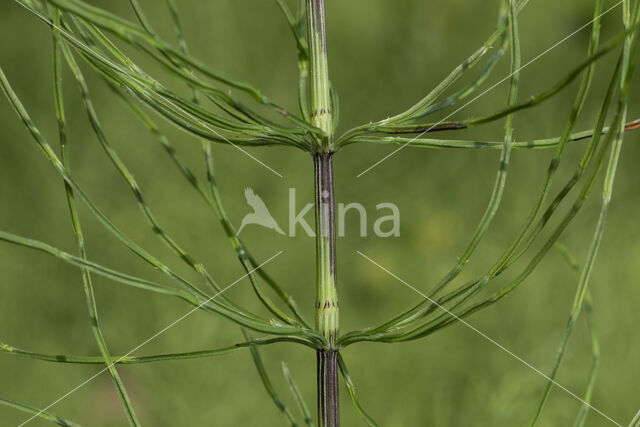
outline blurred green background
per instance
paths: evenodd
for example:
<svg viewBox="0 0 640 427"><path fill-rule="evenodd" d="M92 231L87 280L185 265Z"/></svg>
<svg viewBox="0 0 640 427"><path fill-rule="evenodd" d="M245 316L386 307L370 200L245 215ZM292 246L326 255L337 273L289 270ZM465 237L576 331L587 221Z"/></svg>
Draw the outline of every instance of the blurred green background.
<svg viewBox="0 0 640 427"><path fill-rule="evenodd" d="M369 237L359 237L356 215L348 216L346 236L337 243L342 332L378 323L419 300L419 296L356 254L360 250L418 288L426 292L454 264L482 215L492 188L499 152L406 148L359 179L355 176L394 148L362 145L345 148L335 158L337 202L361 202L369 211ZM404 110L421 97L487 38L495 27L498 3L455 0L327 0L330 73L341 98L341 130ZM384 426L519 426L528 424L545 379L470 329L459 323L421 341L398 345L358 344L343 352L365 407ZM640 407L640 286L640 202L637 189L640 133L629 133L623 148L607 229L591 282L603 358L592 404L625 426ZM142 422L152 426L280 426L286 423L263 389L247 351L214 358L119 367ZM296 110L296 54L291 34L273 0L179 0L178 4L191 52L210 65L250 82L292 110ZM0 248L0 340L20 348L51 353L98 355L87 315L79 270L43 254L1 243ZM199 260L203 260L219 284L229 284L244 274L212 213L181 177L157 142L85 66L100 117L114 146L134 172L161 224ZM73 253L75 249L62 184L4 99L0 103L0 229L44 241ZM505 300L468 319L470 323L543 372L550 370L569 312L577 280L557 252L551 252L531 277ZM146 224L127 186L114 170L91 131L71 75L64 70L73 172L88 194L129 236L187 277L197 280L158 240ZM215 146L218 182L229 213L236 226L248 211L242 190L250 186L263 198L282 227L288 224L288 188L296 188L298 207L312 201L312 160L306 153L280 148L253 149L251 153L284 175L282 180L231 146ZM52 90L50 30L12 0L0 4L0 63L31 115L52 145L58 144ZM94 277L98 306L106 339L113 354L125 353L187 311L185 304ZM459 281L484 273L518 230L535 201L552 151L515 151L501 211ZM313 319L315 242L299 230L298 237L287 237L250 225L241 235L259 260L286 251L266 268L296 297L308 317ZM1 394L42 408L101 369L26 360L0 354ZM523 61L528 61L591 19L593 1L532 0L520 16ZM239 328L219 318L196 312L135 353L148 354L219 347L242 341ZM56 405L53 412L89 426L118 426L127 424L109 377L104 373ZM585 29L522 71L520 100L547 88L585 55L590 31ZM83 206L81 213L90 259L131 274L159 280L164 279L110 236ZM286 360L312 409L315 402L315 354L298 346L279 344L262 351L273 381L288 405L297 410L280 372L280 361ZM557 97L534 110L518 114L513 122L517 140L560 135L578 86L574 84ZM587 328L580 318L557 382L578 394L583 392L591 361ZM593 196L561 239L583 262L599 210L599 182ZM581 404L565 392L553 387L540 426L570 426ZM378 202L394 202L401 210L401 237L377 238L371 232ZM615 54L599 62L592 92L576 130L592 128ZM199 141L163 122L163 127L195 170L203 171ZM463 118L498 109L506 100L507 86L503 84L455 116ZM155 26L167 39L174 40L170 20L162 0L141 1ZM576 167L585 145L570 146L554 188L556 192ZM503 123L440 137L502 139ZM247 280L230 289L229 295L260 312ZM363 425L343 389L341 395L344 426ZM604 39L621 29L621 8L604 17ZM23 414L0 405L0 426L16 425L26 418ZM134 20L126 1L89 1ZM491 286L503 285L526 265L521 261ZM508 73L507 57L489 80L495 83ZM640 117L640 100L632 96L628 118ZM591 412L587 426L611 425L603 417ZM140 63L153 73L153 63L143 58ZM30 425L49 425L36 419Z"/></svg>

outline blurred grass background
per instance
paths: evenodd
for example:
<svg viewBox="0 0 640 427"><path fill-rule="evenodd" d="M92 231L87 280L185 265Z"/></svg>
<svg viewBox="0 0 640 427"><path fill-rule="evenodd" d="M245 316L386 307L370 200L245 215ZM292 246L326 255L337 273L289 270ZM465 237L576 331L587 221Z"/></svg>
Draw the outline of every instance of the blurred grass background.
<svg viewBox="0 0 640 427"><path fill-rule="evenodd" d="M361 239L356 215L347 217L347 235L338 242L342 332L377 323L416 301L420 297L354 253L361 250L422 291L429 289L455 262L487 205L499 152L405 149L360 178L355 176L391 151L391 147L352 145L335 158L337 202L360 202L369 210L369 237ZM401 111L414 103L487 38L495 27L498 2L387 0L327 1L330 73L341 98L341 130ZM364 405L383 426L516 426L528 424L545 379L459 323L421 341L398 345L360 344L344 351ZM625 426L640 407L640 342L637 325L640 321L640 237L637 163L640 159L640 133L630 133L624 145L607 229L591 282L602 358L593 404ZM280 426L286 423L265 392L246 351L216 358L119 367L143 424L155 426ZM296 47L274 1L180 0L178 4L192 54L226 73L251 81L272 98L296 110ZM79 271L48 256L2 243L0 247L0 340L20 348L49 353L98 354L89 325ZM206 264L219 284L229 284L244 274L213 215L173 167L163 150L92 72L87 72L98 111L113 145L135 173L162 225L187 249ZM5 100L0 101L0 228L75 252L62 182L38 150ZM558 253L552 251L530 278L506 300L468 319L474 326L543 371L551 367L568 315L577 281ZM73 172L88 194L130 237L188 277L196 278L172 257L147 226L128 188L111 166L90 129L71 75L66 70L65 88ZM305 153L279 148L254 149L252 153L284 176L282 180L232 147L215 146L218 181L230 215L236 226L248 211L242 190L251 186L265 201L282 227L288 223L288 188L296 188L299 209L312 200L312 161ZM15 2L5 1L0 7L0 61L19 96L52 145L58 144L52 90L50 30ZM123 354L186 312L186 305L94 277L98 309L112 354ZM460 281L484 272L518 230L533 205L552 151L515 151L502 209ZM253 225L241 234L256 256L264 260L281 250L286 252L266 268L295 296L311 320L314 291L314 241L300 230L293 239ZM0 355L0 380L2 394L43 408L101 368L31 361ZM524 63L591 19L593 1L532 0L519 17ZM197 312L135 353L147 354L219 347L242 341L238 327ZM109 378L105 373L55 406L54 412L89 426L119 426L127 423ZM588 28L522 71L520 99L541 91L563 76L587 51ZM280 360L287 361L311 408L315 402L315 355L308 350L283 343L262 351L274 382L287 403L296 411L280 370ZM163 280L103 230L85 209L81 211L89 258L131 274ZM575 84L541 107L515 116L516 139L560 135L575 95ZM584 388L591 360L587 330L581 318L557 381L580 395ZM599 209L598 186L591 200L561 239L583 261ZM581 403L554 387L539 425L570 426ZM576 130L591 128L615 58L611 55L598 64L594 86ZM377 238L371 232L378 202L394 202L401 210L401 237ZM198 140L163 123L163 128L196 170L204 170ZM507 85L502 85L455 116L462 118L497 109L506 101ZM169 40L174 36L164 2L148 0L142 2L156 28ZM568 149L555 189L569 177L585 146L576 143ZM452 136L501 140L503 123ZM259 311L248 283L244 281L228 291L230 296ZM604 17L603 39L621 29L621 8ZM342 419L345 426L363 425L342 390ZM126 1L90 1L133 20ZM0 406L0 425L15 425L26 418L22 413ZM640 99L631 98L629 119L640 117ZM502 285L525 265L521 262L492 285ZM607 426L609 422L592 412L586 425ZM489 81L496 82L508 72L507 58Z"/></svg>

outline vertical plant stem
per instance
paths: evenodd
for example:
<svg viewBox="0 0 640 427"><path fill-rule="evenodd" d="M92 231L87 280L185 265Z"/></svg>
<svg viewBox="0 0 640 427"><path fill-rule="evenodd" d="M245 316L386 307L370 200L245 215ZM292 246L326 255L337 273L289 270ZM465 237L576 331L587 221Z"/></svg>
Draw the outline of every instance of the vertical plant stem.
<svg viewBox="0 0 640 427"><path fill-rule="evenodd" d="M318 389L318 419L319 426L339 426L337 353L334 348L334 344L337 338L339 327L339 312L336 285L335 219L334 204L334 194L332 160L332 153L319 153L314 157L315 173L316 231L317 269L316 328L327 340L330 348L318 350L317 359Z"/></svg>
<svg viewBox="0 0 640 427"><path fill-rule="evenodd" d="M333 112L331 108L331 99L327 55L324 0L307 0L308 35L310 59L309 89L310 93L310 115L311 123L323 131L325 136L319 143L319 151L326 152L331 151L333 147Z"/></svg>
<svg viewBox="0 0 640 427"><path fill-rule="evenodd" d="M336 270L334 193L332 159L333 143L333 112L331 108L331 95L327 56L324 0L307 0L308 39L310 64L309 75L310 120L312 124L322 130L324 134L323 138L317 142L316 153L314 157L315 178L316 258L317 279L316 284L316 329L328 340L328 348L317 351L318 423L320 427L333 427L339 425L338 374L337 352L334 347L338 332L338 302L336 286Z"/></svg>
<svg viewBox="0 0 640 427"><path fill-rule="evenodd" d="M315 176L316 233L317 267L316 321L316 327L329 343L329 349L333 349L338 333L338 300L336 286L335 218L334 205L334 194L332 160L332 153L321 153L314 156Z"/></svg>

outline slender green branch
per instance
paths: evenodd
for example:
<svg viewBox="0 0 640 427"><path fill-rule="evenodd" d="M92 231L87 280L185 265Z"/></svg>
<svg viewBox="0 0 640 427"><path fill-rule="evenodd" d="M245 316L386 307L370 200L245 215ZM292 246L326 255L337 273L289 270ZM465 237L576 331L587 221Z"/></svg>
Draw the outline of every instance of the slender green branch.
<svg viewBox="0 0 640 427"><path fill-rule="evenodd" d="M593 307L591 293L588 288L585 293L584 301L587 324L591 340L592 355L593 359L583 399L584 401L574 423L574 427L582 427L590 409L590 404L599 366L600 358L600 348L593 317ZM576 276L576 279L580 280L580 267L575 259L564 245L557 242L555 247L567 262Z"/></svg>
<svg viewBox="0 0 640 427"><path fill-rule="evenodd" d="M612 132L606 139L605 143L600 150L594 171L584 185L580 194L568 213L554 231L550 238L523 271L512 281L491 296L462 310L453 316L448 313L429 323L403 334L397 334L399 336L388 341L410 340L423 337L453 323L459 318L463 318L495 303L511 292L525 280L559 238L566 227L570 223L580 210L591 191L596 180L600 175L604 167L606 153L613 145L615 149L614 139L618 139L617 135L622 135L622 132ZM618 111L614 120L614 130L620 127L623 118L626 104L624 102L618 105ZM610 160L607 176L611 176L615 164ZM615 159L616 150L611 149L611 159ZM464 298L460 303L456 304L455 308L469 298Z"/></svg>
<svg viewBox="0 0 640 427"><path fill-rule="evenodd" d="M163 65L166 69L188 81L192 91L193 104L199 104L195 95L195 91L204 89L205 96L229 115L243 122L260 124L271 132L290 133L304 133L315 130L309 128L304 124L300 126L301 122L289 117L297 126L293 128L283 127L267 119L244 106L230 95L198 81L191 68L180 60L173 57L165 51L160 50L161 58L155 53L143 44L135 43L135 45ZM166 0L177 36L179 49L185 55L189 55L186 44L180 24L176 6L171 0ZM146 17L137 0L129 0L139 21L146 32L153 38L159 38ZM198 111L210 114L203 109ZM191 109L194 105L188 105Z"/></svg>
<svg viewBox="0 0 640 427"><path fill-rule="evenodd" d="M114 89L119 98L149 130L157 139L188 182L206 202L209 207L218 215L223 229L232 243L232 245L238 256L246 258L251 264L251 268L257 268L256 272L277 294L290 308L299 322L306 327L308 326L292 297L283 289L278 284L259 264L244 245L242 241L237 237L235 229L232 225L218 200L216 200L215 193L209 192L177 152L174 146L167 137L144 111L121 92ZM212 173L209 180L214 179Z"/></svg>
<svg viewBox="0 0 640 427"><path fill-rule="evenodd" d="M276 406L283 414L292 427L297 427L298 425L290 411L279 396L271 381L264 365L262 359L255 346L250 346L251 355L265 389ZM248 342L252 341L251 337L245 329L241 329L245 338Z"/></svg>
<svg viewBox="0 0 640 427"><path fill-rule="evenodd" d="M202 191L205 197L210 203L222 225L243 267L247 273L254 290L262 303L274 314L279 318L290 324L295 323L287 315L280 311L262 291L256 281L250 256L237 236L234 228L228 218L221 202L214 176L213 159L210 144L203 140L202 145L206 161L207 179L211 192ZM257 347L253 345L250 349L254 364L265 388L278 408L285 416L292 426L298 426L289 410L280 398L274 388L263 363L262 358ZM188 54L186 42L183 37L177 10L172 0L167 0L168 5L179 41L180 48L184 54ZM281 298L288 302L286 295L282 289L274 283L270 282ZM199 104L196 90L191 85L193 102ZM243 328L242 333L247 341L251 341L250 333ZM293 311L296 316L295 304L291 300ZM141 11L137 11L138 16L142 16ZM191 72L186 66L186 71ZM135 0L132 4L136 5Z"/></svg>
<svg viewBox="0 0 640 427"><path fill-rule="evenodd" d="M285 16L296 41L297 52L298 56L298 102L301 115L303 119L310 122L309 101L308 87L309 81L309 63L310 59L308 43L305 37L306 17L307 10L306 5L306 0L298 0L298 13L295 17L286 4L285 0L275 0Z"/></svg>
<svg viewBox="0 0 640 427"><path fill-rule="evenodd" d="M193 290L193 285L175 273L121 232L90 200L83 191L77 184L35 125L19 99L11 87L2 69L0 67L0 84L10 103L41 150L47 159L53 166L57 172L73 190L75 195L81 199L91 212L105 227L109 231L113 234L124 244L135 253L150 264L164 273L188 289Z"/></svg>
<svg viewBox="0 0 640 427"><path fill-rule="evenodd" d="M485 65L481 71L473 80L451 95L439 102L434 104L435 99L430 101L431 105L425 108L418 117L411 118L412 121L424 117L453 106L460 101L475 93L487 80L495 67L502 58L508 46L509 37L505 31L500 37L501 41L500 45L495 51L487 60ZM506 15L500 19L506 22Z"/></svg>
<svg viewBox="0 0 640 427"><path fill-rule="evenodd" d="M428 295L431 299L456 277L460 274L484 236L492 221L501 203L506 182L511 150L513 139L512 116L508 114L505 129L505 137L493 189L489 202L472 238L456 264ZM510 38L512 62L511 66L512 72L512 79L507 103L511 105L515 103L517 94L517 88L519 80L520 56L520 51L517 22L515 18L515 5L509 0L509 18ZM426 299L412 309L400 314L387 322L366 332L367 334L376 335L390 328L407 323L413 322L424 314L423 307L430 302Z"/></svg>
<svg viewBox="0 0 640 427"><path fill-rule="evenodd" d="M413 147L425 148L456 149L502 149L503 142L495 141L471 140L454 140L438 139L399 137L393 136L389 137L377 136L364 136L353 138L349 143L365 143L386 144L409 145ZM555 148L563 142L563 136L550 138L538 139L526 141L514 141L512 145L512 149L542 149ZM595 129L590 129L570 134L566 141L570 143L584 141L592 138L594 134ZM640 129L640 118L625 124L624 131L630 131ZM609 128L605 127L602 132L604 134L608 133Z"/></svg>
<svg viewBox="0 0 640 427"><path fill-rule="evenodd" d="M258 90L248 83L235 80L219 72L212 70L201 62L183 53L178 49L165 42L156 36L151 35L144 29L125 19L79 0L47 0L60 8L89 21L112 33L125 41L130 43L137 38L175 58L213 79L219 82L247 93L258 101L268 103L268 99L261 94Z"/></svg>
<svg viewBox="0 0 640 427"><path fill-rule="evenodd" d="M93 67L120 86L126 87L143 102L180 128L212 141L245 146L282 144L306 149L306 143L295 135L298 131L282 127L266 120L249 110L228 94L200 82L187 68L169 69L180 77L185 79L194 90L204 93L205 97L229 115L231 120L201 107L198 103L190 101L176 94L151 77L143 73L112 43L95 26L80 21L79 29L86 28L95 38L81 31L82 37L89 50L81 50L82 55ZM128 68L124 70L111 62L105 61L97 54L98 48L96 40ZM166 66L166 60L157 57L154 52L144 50Z"/></svg>
<svg viewBox="0 0 640 427"><path fill-rule="evenodd" d="M572 427L583 427L589 412L596 380L600 363L600 352L599 343L595 329L593 317L592 300L590 291L587 291L585 298L585 311L590 334L592 351L592 363L588 378L587 385L583 397L584 402Z"/></svg>
<svg viewBox="0 0 640 427"><path fill-rule="evenodd" d="M314 348L326 345L326 340L316 333L307 329L285 325L272 321L268 321L251 313L238 311L214 300L220 293L216 294L212 297L201 298L193 295L189 292L135 277L109 269L93 262L74 256L45 243L0 231L0 240L10 243L44 252L72 265L90 270L92 272L124 284L150 291L180 298L191 305L207 312L218 314L238 324L261 333L280 335L298 335L302 337Z"/></svg>
<svg viewBox="0 0 640 427"><path fill-rule="evenodd" d="M283 289L261 268L237 235L236 231L227 215L222 203L215 178L213 158L210 145L203 141L202 143L205 161L209 191L205 190L195 176L175 154L175 150L166 137L162 134L151 120L145 114L137 114L160 140L162 144L187 179L205 199L209 206L213 209L221 224L223 229L236 253L241 264L248 274L252 285L256 293L265 306L279 318L290 324L295 322L283 313L266 297L257 284L252 270L257 268L257 272L276 293L281 300L285 302L301 325L308 327L293 298ZM172 0L167 0L168 5L179 41L179 45L184 54L188 54L187 45L183 36L177 10ZM192 94L194 103L199 103L197 93L193 89ZM122 97L131 108L135 108L127 99ZM186 67L187 72L192 72Z"/></svg>
<svg viewBox="0 0 640 427"><path fill-rule="evenodd" d="M158 82L140 70L132 61L117 52L117 48L104 36L97 37L125 66L118 65L88 44L88 40L82 41L67 29L61 29L60 32L65 41L77 49L92 66L119 86L134 94L158 113L183 130L216 142L236 145L253 146L281 144L294 146L307 150L308 144L289 134L299 132L293 128L287 131L282 128L274 134L268 127L259 127L252 131L242 124L226 120L183 99L165 88ZM218 98L210 98L225 111L246 111L228 95L201 82L181 69L172 68L171 71L177 72L181 77L190 81L194 86L203 88ZM51 20L25 0L17 0L49 26L54 26ZM95 34L99 34L94 28L90 29ZM246 128L240 131L238 126ZM301 121L303 127L308 125ZM222 104L217 99L222 100Z"/></svg>
<svg viewBox="0 0 640 427"><path fill-rule="evenodd" d="M602 205L599 218L589 250L587 260L580 274L579 281L565 333L552 370L550 376L551 379L555 378L563 358L571 334L576 321L581 310L591 273L604 231L605 224L611 198L613 182L620 152L621 144L623 139L624 131L620 130L616 136L613 145L610 159L605 178L605 186L603 193ZM532 426L536 425L550 391L552 384L550 380L546 385L542 396L530 425ZM621 113L621 121L624 122L626 114L626 104Z"/></svg>
<svg viewBox="0 0 640 427"><path fill-rule="evenodd" d="M235 251L242 266L248 274L249 279L256 294L263 305L278 318L289 324L296 324L297 322L277 307L263 291L259 285L254 275L254 268L249 258L248 253L237 236L237 233L231 223L222 205L214 176L213 161L210 144L203 142L203 146L207 173L207 179L214 204L215 211ZM275 288L282 300L289 301L287 295L278 285Z"/></svg>
<svg viewBox="0 0 640 427"><path fill-rule="evenodd" d="M307 344L297 336L281 336L279 337L254 339L230 346L214 349L186 352L160 354L144 356L111 356L112 360L114 364L138 364L167 361L172 360L182 360L204 358L223 355L247 348L264 346L277 343L297 343L305 345ZM33 352L0 343L0 353L18 357L27 358L56 363L79 364L104 364L104 360L101 356L57 355Z"/></svg>
<svg viewBox="0 0 640 427"><path fill-rule="evenodd" d="M600 149L596 159L596 165L592 173L583 186L582 190L569 211L543 246L520 274L506 286L488 298L461 311L454 316L450 314L465 303L481 289L481 285L486 285L488 275L471 282L451 294L458 296L460 291L467 293L449 309L449 312L441 315L437 318L407 332L389 334L377 340L388 342L410 340L421 338L455 322L459 318L467 316L498 301L514 289L525 280L553 246L567 226L572 221L583 206L586 199L590 193L596 180L601 174L607 149L611 147L611 140L609 136ZM427 314L435 309L426 310Z"/></svg>
<svg viewBox="0 0 640 427"><path fill-rule="evenodd" d="M113 363L100 326L91 275L88 269L82 267L81 271L84 291L93 333L104 362L113 381L123 405L129 424L133 426L139 426L140 424L124 385ZM59 31L54 28L53 33L54 79L54 92L59 131L61 157L64 167L70 170L70 162L67 145L66 125L63 95L60 53L60 38ZM86 261L86 254L83 235L73 190L65 181L64 186L79 257ZM60 10L54 9L54 23L60 27Z"/></svg>
<svg viewBox="0 0 640 427"><path fill-rule="evenodd" d="M498 275L514 262L531 245L560 203L578 181L590 163L603 133L604 125L609 107L612 101L620 69L620 60L610 83L606 96L598 116L596 129L590 145L575 173L540 219L536 227L531 229L531 224L544 199L540 198L528 220L518 236L513 242L498 262L494 264L486 275L478 279L472 281L438 301L441 305L450 300L468 292L455 306L459 306L473 295L490 280ZM405 324L427 315L435 310L437 306L424 301L379 328L369 331L362 331L366 334L371 334L399 324L400 320ZM535 257L533 265L536 265L550 246L546 245ZM531 263L521 277L522 281L532 270ZM583 203L579 201L574 206L575 211L572 215L576 215ZM577 107L581 104L584 95L579 94L577 98ZM549 171L553 171L556 161L552 160ZM523 241L522 237L524 232L529 232L529 236ZM584 79L582 92L589 78ZM566 218L562 230L568 223ZM423 330L430 329L426 325ZM596 45L592 41L592 48ZM442 281L436 288L442 284Z"/></svg>
<svg viewBox="0 0 640 427"><path fill-rule="evenodd" d="M43 411L32 406L22 403L0 396L0 405L4 405L38 417L64 427L81 427L80 424L73 422L68 420L46 411Z"/></svg>
<svg viewBox="0 0 640 427"><path fill-rule="evenodd" d="M586 70L592 69L595 62L616 48L625 41L627 36L637 30L637 24L618 34L598 49L594 49L597 45L592 39L589 55L577 66L550 88L519 103L515 103L493 113L479 117L467 119L462 121L419 124L390 124L384 123L368 125L367 130L353 134L348 133L340 137L336 144L339 147L350 144L351 140L364 133L409 134L421 134L449 130L466 129L495 121L517 112L534 107L553 97L567 87ZM599 17L594 20L594 29L599 30ZM359 137L359 142L367 139ZM592 74L589 70L588 74Z"/></svg>
<svg viewBox="0 0 640 427"><path fill-rule="evenodd" d="M248 94L256 101L268 107L288 120L312 133L321 132L289 112L264 95L249 83L238 81L218 71L212 69L200 61L184 53L179 49L164 41L154 33L150 34L146 29L118 16L79 0L48 0L59 7L96 25L108 31L126 42L140 47L142 42L161 52L164 58L170 58L165 63L172 71L180 73L182 70L179 64L183 64L213 80ZM137 8L137 12L141 14L141 9Z"/></svg>
<svg viewBox="0 0 640 427"><path fill-rule="evenodd" d="M431 105L454 83L481 60L497 41L504 37L508 28L508 21L506 8L502 2L498 22L498 27L494 33L484 42L482 46L450 72L448 76L441 82L426 96L411 108L402 113L393 116L386 119L356 127L342 135L336 142L336 146L340 146L344 144L352 138L356 136L381 126L399 123L407 120L416 119L432 112ZM519 0L517 6L517 14L527 5L528 0ZM469 90L475 90L480 85L469 87Z"/></svg>
<svg viewBox="0 0 640 427"><path fill-rule="evenodd" d="M0 70L0 83L11 104L42 151L58 172L101 223L132 251L189 291L194 292L194 286L132 241L110 222L106 216L95 206L76 183L48 144L44 139L13 91L1 67ZM258 331L268 333L288 330L289 332L300 333L304 329L271 323L265 320L256 321L256 316L248 313L239 312L237 308L231 308L219 301L206 297L195 297L189 293L178 293L182 298L189 302L202 301L206 303L202 308L213 311L233 321ZM0 239L45 251L66 261L80 265L85 265L83 261L43 243L18 237L4 232L0 232ZM321 339L318 335L306 330L305 334L315 336L314 340ZM140 282L132 282L139 286ZM176 292L171 289L170 293Z"/></svg>
<svg viewBox="0 0 640 427"><path fill-rule="evenodd" d="M346 386L352 402L358 412L363 419L366 424L371 427L377 427L378 425L375 421L365 410L359 401L357 397L355 384L354 384L342 355L338 355L338 360L340 371Z"/></svg>
<svg viewBox="0 0 640 427"><path fill-rule="evenodd" d="M111 146L101 126L91 100L88 87L82 73L68 48L65 53L67 61L77 80L83 97L84 104L90 120L93 130L112 163L130 187L136 200L153 231L179 258L191 268L202 276L212 289L219 291L220 289L202 263L198 262L175 242L162 228L150 209L137 182L122 160ZM288 324L292 324L291 319L277 310L273 305L264 304L279 318ZM207 295L195 287L194 291L202 297ZM242 310L239 306L233 304L234 308ZM141 14L140 10L136 9L136 14ZM250 269L246 269L251 278Z"/></svg>
<svg viewBox="0 0 640 427"><path fill-rule="evenodd" d="M294 380L293 376L292 376L290 371L285 362L282 362L282 368L283 374L291 391L291 392L295 399L299 409L304 418L304 421L307 426L312 427L314 426L313 420L307 405L301 392Z"/></svg>

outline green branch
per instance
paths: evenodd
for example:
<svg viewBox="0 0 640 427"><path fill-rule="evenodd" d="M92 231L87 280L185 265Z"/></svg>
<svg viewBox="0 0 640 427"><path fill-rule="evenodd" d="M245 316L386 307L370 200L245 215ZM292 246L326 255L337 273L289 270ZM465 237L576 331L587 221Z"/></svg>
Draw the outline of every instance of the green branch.
<svg viewBox="0 0 640 427"><path fill-rule="evenodd" d="M43 419L64 427L81 427L80 424L73 422L68 420L46 411L41 410L29 405L19 402L0 396L0 405L4 405Z"/></svg>
<svg viewBox="0 0 640 427"><path fill-rule="evenodd" d="M306 345L306 342L295 336L281 336L279 337L254 339L222 348L185 352L171 353L142 356L111 356L112 364L140 364L176 360L182 360L204 358L223 355L247 348L264 346L276 343L282 343L286 342ZM49 354L27 351L5 344L0 343L0 353L18 357L33 359L49 362L57 363L76 364L104 364L104 359L100 356L88 356L57 354Z"/></svg>

